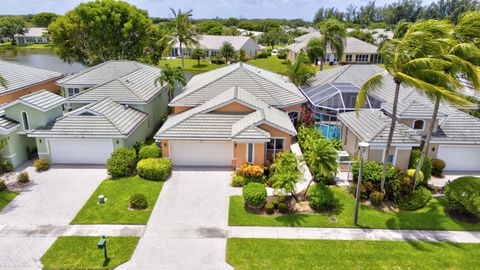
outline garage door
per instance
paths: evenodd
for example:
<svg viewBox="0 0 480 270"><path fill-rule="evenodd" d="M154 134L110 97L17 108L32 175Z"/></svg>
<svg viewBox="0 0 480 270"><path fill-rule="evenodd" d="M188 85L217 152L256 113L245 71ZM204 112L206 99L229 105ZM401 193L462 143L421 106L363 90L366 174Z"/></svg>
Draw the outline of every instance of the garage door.
<svg viewBox="0 0 480 270"><path fill-rule="evenodd" d="M446 162L446 166L445 170L460 171L458 170L471 171L480 171L480 146L448 146L444 145L439 147L438 157Z"/></svg>
<svg viewBox="0 0 480 270"><path fill-rule="evenodd" d="M180 166L231 166L231 163L233 155L233 146L231 142L191 141L185 142L183 141L173 141L170 143L170 147L173 165Z"/></svg>
<svg viewBox="0 0 480 270"><path fill-rule="evenodd" d="M105 164L111 153L113 151L112 140L108 139L49 139L49 141L52 158L52 163L71 164Z"/></svg>

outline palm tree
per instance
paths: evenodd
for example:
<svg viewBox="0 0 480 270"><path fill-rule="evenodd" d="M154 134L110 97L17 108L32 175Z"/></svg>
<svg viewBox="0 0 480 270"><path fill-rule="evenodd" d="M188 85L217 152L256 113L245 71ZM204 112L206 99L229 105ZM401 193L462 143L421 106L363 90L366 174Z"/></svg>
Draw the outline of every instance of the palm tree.
<svg viewBox="0 0 480 270"><path fill-rule="evenodd" d="M450 29L449 25L442 21L434 20L429 20L412 24L401 38L391 40L386 42L379 51L384 61L386 71L375 75L365 82L362 86L358 94L356 102L356 106L357 114L362 105L366 103L368 94L378 90L383 86L387 73L391 76L395 84L394 98L392 102L391 123L384 156L383 159L383 170L381 184L381 191L384 192L384 187L388 163L388 158L397 119L397 109L399 96L402 85L412 87L431 95L440 94L452 101L459 100L456 95L447 90L452 85L458 85L456 80L452 75L442 72L450 66L450 62L429 56L435 55L444 48L445 43L442 37L448 36Z"/></svg>
<svg viewBox="0 0 480 270"><path fill-rule="evenodd" d="M345 25L336 19L328 19L328 20L319 24L318 28L321 35L321 39L325 54L324 52L323 58L320 65L320 70L323 70L323 64L326 60L326 55L327 49L334 51L338 59L342 57L345 45L345 39L347 35Z"/></svg>
<svg viewBox="0 0 480 270"><path fill-rule="evenodd" d="M307 151L305 151L304 158L306 162L309 166L315 178L324 178L331 177L336 171L338 166L337 157L337 151L333 145L331 141L323 138L311 138L309 147ZM305 192L305 195L311 183L311 180Z"/></svg>
<svg viewBox="0 0 480 270"><path fill-rule="evenodd" d="M4 77L0 75L0 86L4 87L5 89L8 85L8 82L7 81Z"/></svg>
<svg viewBox="0 0 480 270"><path fill-rule="evenodd" d="M188 49L192 45L198 45L198 37L196 33L195 29L190 19L192 16L192 9L184 13L180 8L177 13L174 9L170 8L171 11L174 18L174 26L172 32L172 37L178 41L179 45L180 53L181 57L182 71L184 71L184 61L183 44Z"/></svg>
<svg viewBox="0 0 480 270"><path fill-rule="evenodd" d="M323 45L322 40L321 38L313 38L309 40L305 49L307 55L313 63L317 66L319 60L323 61L324 58L325 60L325 55L326 53L324 49L325 49Z"/></svg>
<svg viewBox="0 0 480 270"><path fill-rule="evenodd" d="M451 62L451 66L446 71L456 78L461 77L467 80L476 90L480 90L480 78L477 71L480 64L480 50L475 44L480 38L480 12L468 12L459 18L457 25L453 29L448 43L450 46L444 51L439 51L438 58ZM465 103L467 100L450 100L449 98L438 93L431 97L435 102L434 109L432 116L432 120L428 131L426 137L416 169L414 180L414 189L416 185L418 176L429 148L430 143L436 123L440 103L443 100L453 103ZM449 91L453 92L457 89L452 89Z"/></svg>
<svg viewBox="0 0 480 270"><path fill-rule="evenodd" d="M219 56L225 59L225 65L227 65L230 58L231 60L235 55L235 50L232 44L228 42L224 42L219 50Z"/></svg>
<svg viewBox="0 0 480 270"><path fill-rule="evenodd" d="M286 74L290 79L296 86L300 86L305 85L306 81L315 74L315 70L311 67L306 64L307 56L303 53L301 52L297 57L295 63L290 65L287 70Z"/></svg>
<svg viewBox="0 0 480 270"><path fill-rule="evenodd" d="M183 85L187 84L186 83L186 79L180 67L173 67L168 64L164 65L161 69L160 75L156 78L154 82L155 86L160 85L158 84L162 85L166 84L167 88L168 100L170 101L174 98L176 85L177 83L181 83Z"/></svg>

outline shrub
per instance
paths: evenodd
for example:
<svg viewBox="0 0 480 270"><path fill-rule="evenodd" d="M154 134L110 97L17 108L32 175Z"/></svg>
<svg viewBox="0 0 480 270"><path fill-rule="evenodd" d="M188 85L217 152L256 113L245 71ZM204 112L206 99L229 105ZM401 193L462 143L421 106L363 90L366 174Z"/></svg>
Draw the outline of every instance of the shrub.
<svg viewBox="0 0 480 270"><path fill-rule="evenodd" d="M0 163L0 173L5 173L12 172L13 170L13 166L6 160L2 160Z"/></svg>
<svg viewBox="0 0 480 270"><path fill-rule="evenodd" d="M277 54L277 58L280 59L285 60L287 57L287 52L285 51L286 52L281 52Z"/></svg>
<svg viewBox="0 0 480 270"><path fill-rule="evenodd" d="M369 199L371 203L371 204L377 206L381 204L381 203L384 199L384 194L382 192L378 191L375 191L371 193L370 192Z"/></svg>
<svg viewBox="0 0 480 270"><path fill-rule="evenodd" d="M262 167L258 165L246 163L243 163L240 168L240 171L243 176L248 177L260 177L264 175L264 171Z"/></svg>
<svg viewBox="0 0 480 270"><path fill-rule="evenodd" d="M413 181L415 175L416 169L411 169L407 170L407 176ZM417 185L423 183L424 179L424 175L422 171L419 171L417 182Z"/></svg>
<svg viewBox="0 0 480 270"><path fill-rule="evenodd" d="M448 202L450 207L458 209L462 211L468 212L480 218L480 178L471 176L464 176L456 179L450 183L445 186L444 190L445 198Z"/></svg>
<svg viewBox="0 0 480 270"><path fill-rule="evenodd" d="M286 203L282 202L278 204L278 208L279 212L283 214L288 212L288 205Z"/></svg>
<svg viewBox="0 0 480 270"><path fill-rule="evenodd" d="M165 181L170 173L172 167L171 160L163 158L148 158L142 160L138 162L137 167L137 171L139 176L145 179L154 180Z"/></svg>
<svg viewBox="0 0 480 270"><path fill-rule="evenodd" d="M313 180L318 183L318 182L322 183L326 185L334 185L336 184L335 180L335 176L332 175L327 177L324 176L314 175L314 179Z"/></svg>
<svg viewBox="0 0 480 270"><path fill-rule="evenodd" d="M232 178L231 185L233 187L243 187L245 185L245 181L246 181L244 177L243 176L238 174L234 174Z"/></svg>
<svg viewBox="0 0 480 270"><path fill-rule="evenodd" d="M34 167L35 167L37 171L45 171L49 169L49 161L46 159L36 159L34 162Z"/></svg>
<svg viewBox="0 0 480 270"><path fill-rule="evenodd" d="M271 53L270 53L266 51L262 52L257 52L255 55L255 59L260 58L267 58L271 56Z"/></svg>
<svg viewBox="0 0 480 270"><path fill-rule="evenodd" d="M424 187L419 187L416 189L407 196L403 198L402 199L398 205L401 208L407 210L415 210L420 209L426 206L427 203L431 200L432 196L431 192L427 189Z"/></svg>
<svg viewBox="0 0 480 270"><path fill-rule="evenodd" d="M148 207L148 203L145 195L140 193L136 193L134 194L129 197L130 208L138 210L142 210L147 208Z"/></svg>
<svg viewBox="0 0 480 270"><path fill-rule="evenodd" d="M425 184L429 180L430 180L432 172L432 161L430 157L426 156L423 163L421 170L423 173L425 181ZM410 159L409 164L409 168L414 169L416 169L421 153L422 152L418 149L413 149L415 150L412 150Z"/></svg>
<svg viewBox="0 0 480 270"><path fill-rule="evenodd" d="M137 158L136 152L134 148L122 147L124 148L119 148L115 150L107 161L106 165L108 173L114 178L127 176L133 174L134 169L136 164Z"/></svg>
<svg viewBox="0 0 480 270"><path fill-rule="evenodd" d="M225 60L220 58L211 58L211 63L214 64L225 64Z"/></svg>
<svg viewBox="0 0 480 270"><path fill-rule="evenodd" d="M309 189L307 193L310 198L310 207L315 210L320 211L328 210L331 209L334 204L334 196L332 191L325 185L321 183L318 183L309 188Z"/></svg>
<svg viewBox="0 0 480 270"><path fill-rule="evenodd" d="M7 185L6 187L5 181L1 180L0 181L0 192L3 191L7 190Z"/></svg>
<svg viewBox="0 0 480 270"><path fill-rule="evenodd" d="M437 176L435 177L440 177L444 174L443 173L444 168L445 170L446 164L443 160L439 159L432 159L432 175Z"/></svg>
<svg viewBox="0 0 480 270"><path fill-rule="evenodd" d="M275 207L273 203L267 203L265 206L265 212L268 214L273 214L275 209Z"/></svg>
<svg viewBox="0 0 480 270"><path fill-rule="evenodd" d="M275 208L278 208L278 204L282 202L284 202L279 198L276 198L272 199L271 203L273 204Z"/></svg>
<svg viewBox="0 0 480 270"><path fill-rule="evenodd" d="M161 156L161 150L157 145L153 144L149 145L148 145L141 147L139 152L138 153L138 159L140 160L148 158L160 158Z"/></svg>
<svg viewBox="0 0 480 270"><path fill-rule="evenodd" d="M266 201L267 193L266 188L264 184L256 183L249 183L243 187L242 194L244 199L247 204L248 205L252 207L260 207L264 205Z"/></svg>
<svg viewBox="0 0 480 270"><path fill-rule="evenodd" d="M30 181L28 172L21 172L21 173L17 175L17 181L21 183L28 183Z"/></svg>

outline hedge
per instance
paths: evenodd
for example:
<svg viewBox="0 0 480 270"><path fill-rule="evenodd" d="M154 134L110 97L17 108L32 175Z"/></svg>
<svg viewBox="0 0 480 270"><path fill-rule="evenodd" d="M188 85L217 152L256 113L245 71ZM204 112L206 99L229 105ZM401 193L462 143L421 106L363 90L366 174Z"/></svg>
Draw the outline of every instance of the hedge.
<svg viewBox="0 0 480 270"><path fill-rule="evenodd" d="M135 149L127 147L122 147L124 148L119 148L115 150L107 161L106 165L108 173L114 178L127 176L133 174L135 167L137 159L137 155Z"/></svg>
<svg viewBox="0 0 480 270"><path fill-rule="evenodd" d="M153 144L149 145L146 145L140 148L139 152L138 157L140 160L148 158L160 158L161 156L161 150L157 145Z"/></svg>
<svg viewBox="0 0 480 270"><path fill-rule="evenodd" d="M137 167L137 172L140 177L150 180L154 180L165 181L170 173L172 168L171 160L163 158L148 158L142 160L138 162Z"/></svg>
<svg viewBox="0 0 480 270"><path fill-rule="evenodd" d="M446 198L450 206L450 207L465 211L477 216L480 217L480 177L466 176L455 179L453 182L446 185L444 189L445 198Z"/></svg>

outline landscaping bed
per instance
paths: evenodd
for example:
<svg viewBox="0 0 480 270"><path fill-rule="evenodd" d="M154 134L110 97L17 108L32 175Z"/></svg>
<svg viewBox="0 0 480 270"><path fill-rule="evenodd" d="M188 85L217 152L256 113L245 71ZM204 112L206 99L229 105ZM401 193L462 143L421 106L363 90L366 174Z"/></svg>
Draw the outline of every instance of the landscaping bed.
<svg viewBox="0 0 480 270"><path fill-rule="evenodd" d="M351 241L327 240L257 239L245 239L229 238L227 242L227 262L237 270L246 269L350 269L423 269L427 270L434 269L477 269L480 262L479 252L480 244L441 243L419 242L413 241L409 242L387 241Z"/></svg>
<svg viewBox="0 0 480 270"><path fill-rule="evenodd" d="M101 237L73 236L59 237L43 256L41 257L41 261L45 269L112 269L130 260L131 257L139 241L139 237L107 237L107 242L108 259L105 260L103 250L96 247Z"/></svg>

